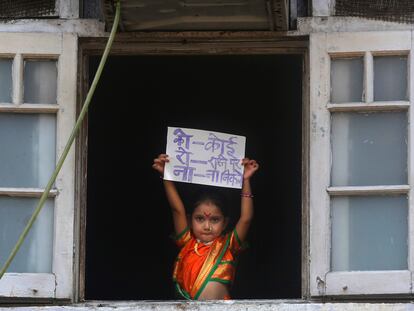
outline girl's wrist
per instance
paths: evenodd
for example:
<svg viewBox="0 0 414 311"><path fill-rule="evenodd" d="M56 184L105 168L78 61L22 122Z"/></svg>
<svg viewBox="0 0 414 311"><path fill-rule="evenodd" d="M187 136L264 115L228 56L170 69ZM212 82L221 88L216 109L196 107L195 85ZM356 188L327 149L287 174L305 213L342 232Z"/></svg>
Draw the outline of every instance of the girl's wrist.
<svg viewBox="0 0 414 311"><path fill-rule="evenodd" d="M249 192L243 192L242 190L241 195L241 197L252 198L255 196L251 193Z"/></svg>

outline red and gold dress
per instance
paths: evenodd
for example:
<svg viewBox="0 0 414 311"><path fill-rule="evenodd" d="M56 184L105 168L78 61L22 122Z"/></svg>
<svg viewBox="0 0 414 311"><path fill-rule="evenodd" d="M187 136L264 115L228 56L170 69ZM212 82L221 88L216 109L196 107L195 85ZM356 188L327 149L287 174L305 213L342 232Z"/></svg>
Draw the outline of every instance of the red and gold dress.
<svg viewBox="0 0 414 311"><path fill-rule="evenodd" d="M212 281L225 284L229 284L234 280L237 256L242 248L242 244L239 239L235 230L219 237L207 245L200 242L192 235L191 231L187 227L176 239L176 243L181 249L174 264L173 279L177 290L184 298L189 299L197 300L208 283ZM230 297L225 297L225 299L230 299Z"/></svg>

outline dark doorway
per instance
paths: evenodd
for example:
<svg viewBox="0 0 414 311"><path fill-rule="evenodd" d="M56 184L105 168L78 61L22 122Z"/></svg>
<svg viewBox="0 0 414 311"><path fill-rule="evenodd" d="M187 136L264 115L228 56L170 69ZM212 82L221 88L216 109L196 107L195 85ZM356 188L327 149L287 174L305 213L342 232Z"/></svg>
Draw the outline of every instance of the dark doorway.
<svg viewBox="0 0 414 311"><path fill-rule="evenodd" d="M235 283L231 292L233 299L284 299L301 297L301 199L302 55L223 55L218 56L122 56L109 58L89 111L87 224L86 237L86 299L113 300L162 300L175 299L171 276L172 265L178 251L169 237L173 231L171 215L158 174L150 168L154 157L165 151L167 126L203 129L246 136L246 155L257 160L262 168L251 181L255 197L255 219L248 238L251 247L240 256ZM232 210L234 224L240 208L240 190L219 188L225 194ZM187 204L200 186L178 183L180 193ZM89 71L93 79L100 57L91 57Z"/></svg>

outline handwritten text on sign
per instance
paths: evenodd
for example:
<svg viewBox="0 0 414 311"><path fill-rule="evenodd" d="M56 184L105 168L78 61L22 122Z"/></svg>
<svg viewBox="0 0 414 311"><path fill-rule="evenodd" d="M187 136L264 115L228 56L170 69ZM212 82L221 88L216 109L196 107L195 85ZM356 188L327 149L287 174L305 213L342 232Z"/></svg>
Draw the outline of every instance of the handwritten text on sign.
<svg viewBox="0 0 414 311"><path fill-rule="evenodd" d="M244 158L246 137L216 132L184 128L168 127L167 142L167 148L166 152L169 156L170 162L166 164L164 178L168 180L233 188L241 188L243 179L243 167L240 160Z"/></svg>

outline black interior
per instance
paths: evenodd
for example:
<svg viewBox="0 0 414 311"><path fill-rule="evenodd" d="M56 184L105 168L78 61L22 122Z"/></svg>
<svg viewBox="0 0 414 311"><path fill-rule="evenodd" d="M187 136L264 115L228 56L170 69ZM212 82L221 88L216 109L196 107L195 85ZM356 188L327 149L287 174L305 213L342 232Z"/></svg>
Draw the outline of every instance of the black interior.
<svg viewBox="0 0 414 311"><path fill-rule="evenodd" d="M301 297L301 155L302 55L217 55L211 56L122 56L109 58L93 99L88 116L88 183L86 247L86 299L113 300L162 300L175 299L171 278L172 265L178 252L170 237L173 231L172 218L164 193L161 179L151 167L154 158L165 151L167 126L203 129L246 136L246 156L256 159L262 167L252 180L255 206L255 219L248 238L250 246L240 257L235 281L230 294L236 299L281 299ZM227 196L234 226L240 207L240 189L216 188ZM189 184L176 183L187 205L202 186ZM89 72L92 79L101 57L91 57Z"/></svg>

